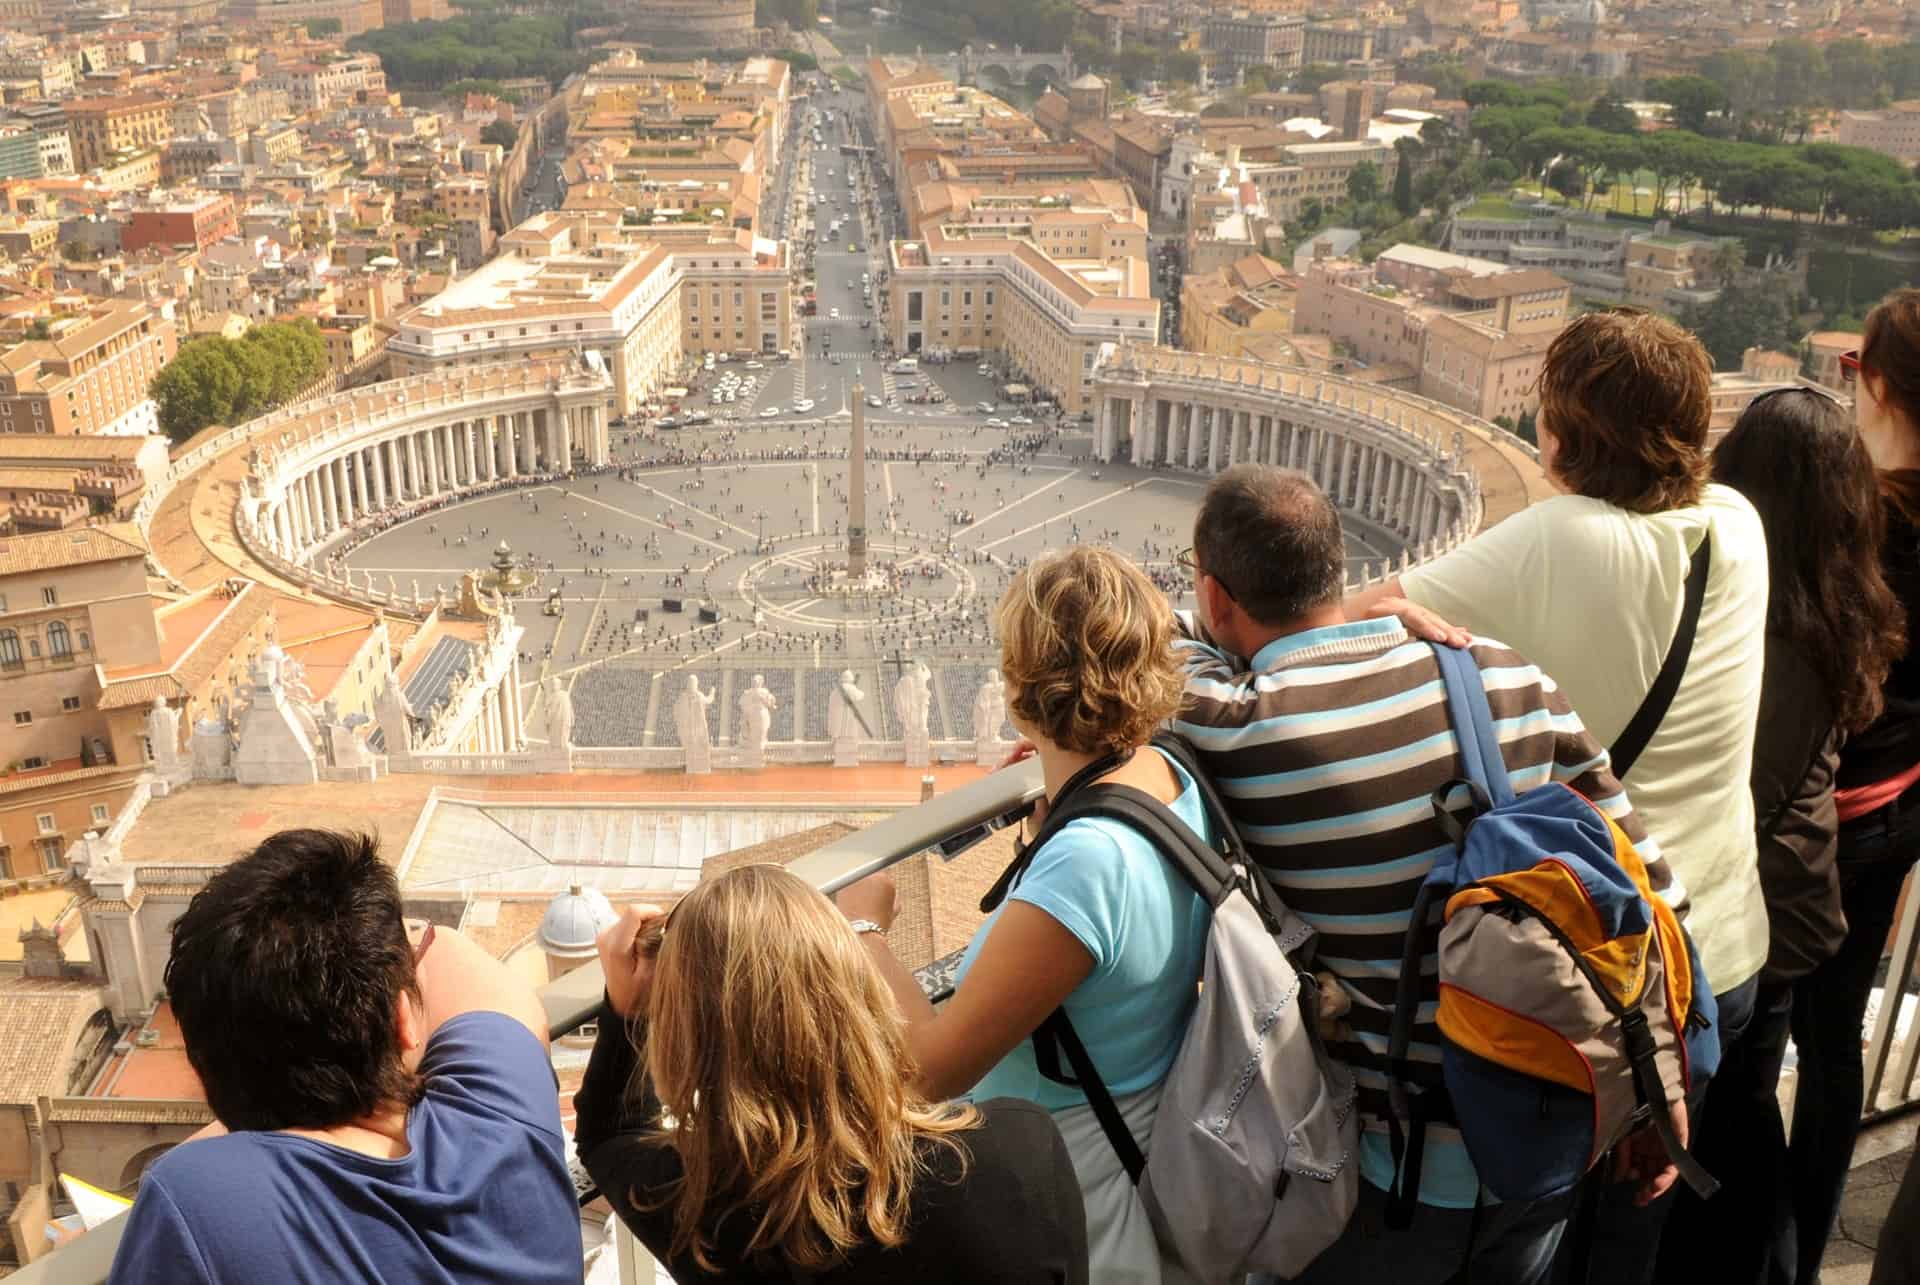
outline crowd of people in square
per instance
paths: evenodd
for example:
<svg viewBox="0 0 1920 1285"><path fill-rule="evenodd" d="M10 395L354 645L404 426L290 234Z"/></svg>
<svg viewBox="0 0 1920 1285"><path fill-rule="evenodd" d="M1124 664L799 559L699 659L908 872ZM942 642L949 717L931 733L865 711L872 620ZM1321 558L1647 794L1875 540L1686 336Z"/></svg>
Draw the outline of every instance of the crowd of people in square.
<svg viewBox="0 0 1920 1285"><path fill-rule="evenodd" d="M1340 515L1309 477L1260 464L1227 468L1207 486L1185 553L1198 608L1186 614L1127 556L1097 544L1062 548L1020 566L993 614L1011 723L1045 783L946 1001L936 1009L888 943L899 892L884 871L827 896L779 866L744 866L703 881L672 907L630 906L599 942L606 994L573 1130L577 1156L625 1226L682 1282L1092 1282L1103 1285L1779 1282L1816 1285L1846 1183L1863 1107L1862 1023L1920 830L1920 481L1920 289L1883 300L1848 358L1852 410L1816 387L1759 396L1710 448L1710 362L1692 334L1630 309L1581 316L1552 343L1540 378L1540 461L1559 492L1394 580L1349 597ZM404 922L393 872L367 839L289 830L216 875L175 926L166 989L219 1125L160 1159L144 1180L119 1248L115 1281L312 1280L579 1281L582 1255L542 1011L531 989L457 933ZM1255 1213L1311 1239L1305 1252L1275 1255L1271 1237L1226 1276L1195 1271L1190 1232L1225 1239L1236 1169L1265 1161L1220 1145L1217 1190L1154 1184L1165 1100L1235 995L1220 898L1204 895L1178 852L1215 851L1270 932L1295 981L1291 1033L1350 1095L1254 1150L1279 1157L1355 1120L1349 1151L1286 1166ZM1494 934L1613 913L1600 938L1655 946L1528 980L1542 1012L1592 985L1606 1002L1592 1039L1535 1074L1474 1062L1489 1028L1517 1015L1471 1010L1457 992L1471 946L1451 932L1469 909ZM1491 877L1430 904L1428 876L1550 793L1616 879L1542 911ZM1632 1066L1626 1123L1561 1176L1513 1172L1567 1101L1599 1120L1606 1045ZM1920 1171L1909 1170L1879 1245L1874 1285L1920 1282ZM1784 1117L1777 1090L1790 1039L1799 1086ZM1268 1087L1252 1065L1234 1103ZM1541 868L1574 863L1548 841Z"/></svg>

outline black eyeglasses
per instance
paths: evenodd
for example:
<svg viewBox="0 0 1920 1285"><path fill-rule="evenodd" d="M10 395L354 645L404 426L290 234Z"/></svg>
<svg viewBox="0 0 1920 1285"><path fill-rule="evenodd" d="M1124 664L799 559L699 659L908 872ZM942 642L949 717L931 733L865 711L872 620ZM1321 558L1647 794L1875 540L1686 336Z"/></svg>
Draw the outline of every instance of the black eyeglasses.
<svg viewBox="0 0 1920 1285"><path fill-rule="evenodd" d="M1230 598L1237 600L1237 596L1226 582L1217 575L1202 568L1195 559L1193 547L1189 546L1176 555L1176 563L1193 575L1197 588L1198 577L1203 574L1208 575L1216 581Z"/></svg>

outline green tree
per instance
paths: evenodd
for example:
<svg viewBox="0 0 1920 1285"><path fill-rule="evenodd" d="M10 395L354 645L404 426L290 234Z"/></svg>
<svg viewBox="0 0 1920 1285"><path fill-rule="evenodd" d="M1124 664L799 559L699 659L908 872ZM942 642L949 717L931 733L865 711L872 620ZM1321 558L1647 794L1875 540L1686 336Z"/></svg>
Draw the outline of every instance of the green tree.
<svg viewBox="0 0 1920 1285"><path fill-rule="evenodd" d="M518 128L513 122L497 119L490 122L481 130L480 139L483 144L496 144L510 151L518 140Z"/></svg>
<svg viewBox="0 0 1920 1285"><path fill-rule="evenodd" d="M1415 163L1415 147L1407 140L1400 140L1396 147L1399 153L1393 188L1393 203L1403 217L1410 217L1420 208L1414 193L1413 171Z"/></svg>
<svg viewBox="0 0 1920 1285"><path fill-rule="evenodd" d="M1538 446L1537 417L1536 412L1531 409L1525 409L1520 415L1514 429L1515 434L1531 445Z"/></svg>
<svg viewBox="0 0 1920 1285"><path fill-rule="evenodd" d="M1318 94L1325 85L1335 80L1342 79L1345 73L1341 68L1322 63L1307 64L1289 78L1292 91L1298 93Z"/></svg>
<svg viewBox="0 0 1920 1285"><path fill-rule="evenodd" d="M1357 206L1363 206L1378 199L1381 188L1381 179L1378 167L1371 162L1362 162L1351 170L1346 181L1346 190L1349 200Z"/></svg>
<svg viewBox="0 0 1920 1285"><path fill-rule="evenodd" d="M1650 81L1647 87L1649 94L1668 105L1671 120L1682 129L1701 134L1707 132L1709 118L1715 113L1725 110L1729 104L1726 90L1715 82L1696 75L1663 78Z"/></svg>
<svg viewBox="0 0 1920 1285"><path fill-rule="evenodd" d="M24 337L30 341L43 341L51 338L51 326L46 318L36 318L27 326Z"/></svg>
<svg viewBox="0 0 1920 1285"><path fill-rule="evenodd" d="M1618 98L1610 94L1595 101L1586 112L1585 124L1592 129L1615 134L1637 134L1639 129L1638 118L1631 108Z"/></svg>
<svg viewBox="0 0 1920 1285"><path fill-rule="evenodd" d="M340 34L342 27L342 21L337 18L320 17L306 20L305 28L309 37L316 39L327 36Z"/></svg>
<svg viewBox="0 0 1920 1285"><path fill-rule="evenodd" d="M236 342L217 335L183 343L176 355L152 380L149 393L157 401L161 430L178 443L212 424L235 424L280 405L329 370L326 343L313 322L304 320L255 326Z"/></svg>
<svg viewBox="0 0 1920 1285"><path fill-rule="evenodd" d="M1792 351L1796 340L1791 283L1780 277L1766 277L1725 288L1713 303L1684 305L1679 316L1681 324L1693 330L1719 370L1738 370L1743 353L1753 347Z"/></svg>

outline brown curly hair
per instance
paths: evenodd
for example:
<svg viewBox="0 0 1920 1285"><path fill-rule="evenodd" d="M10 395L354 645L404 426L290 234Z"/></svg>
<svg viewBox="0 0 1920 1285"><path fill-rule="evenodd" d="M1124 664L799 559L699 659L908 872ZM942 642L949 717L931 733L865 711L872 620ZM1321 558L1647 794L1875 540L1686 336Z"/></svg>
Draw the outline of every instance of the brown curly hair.
<svg viewBox="0 0 1920 1285"><path fill-rule="evenodd" d="M1108 549L1079 546L1040 557L1014 577L995 613L1011 712L1061 748L1082 754L1102 754L1143 745L1181 706L1184 683L1173 652L1174 618L1166 598L1134 563Z"/></svg>
<svg viewBox="0 0 1920 1285"><path fill-rule="evenodd" d="M1580 316L1558 335L1548 348L1539 382L1541 429L1556 439L1555 474L1570 491L1638 513L1652 514L1699 503L1709 471L1706 447L1711 411L1711 362L1694 335L1663 318L1627 307Z"/></svg>

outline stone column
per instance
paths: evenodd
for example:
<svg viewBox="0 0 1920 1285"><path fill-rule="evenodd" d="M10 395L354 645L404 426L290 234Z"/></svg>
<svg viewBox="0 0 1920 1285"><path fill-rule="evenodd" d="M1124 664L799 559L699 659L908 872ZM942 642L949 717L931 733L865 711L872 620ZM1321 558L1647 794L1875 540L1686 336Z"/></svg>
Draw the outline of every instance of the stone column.
<svg viewBox="0 0 1920 1285"><path fill-rule="evenodd" d="M1114 430L1113 417L1116 400L1110 396L1103 396L1097 410L1095 432L1095 457L1102 462L1111 462L1114 448Z"/></svg>
<svg viewBox="0 0 1920 1285"><path fill-rule="evenodd" d="M1296 470L1303 470L1307 462L1307 447L1309 434L1304 425L1294 424L1291 431L1290 453L1289 466Z"/></svg>
<svg viewBox="0 0 1920 1285"><path fill-rule="evenodd" d="M276 552L284 556L289 552L291 545L291 534L284 502L274 504L270 511L271 525Z"/></svg>
<svg viewBox="0 0 1920 1285"><path fill-rule="evenodd" d="M351 526L356 516L364 510L355 503L353 488L354 481L353 470L349 469L350 455L336 460L335 467L338 473L338 486L345 525Z"/></svg>
<svg viewBox="0 0 1920 1285"><path fill-rule="evenodd" d="M498 440L506 478L513 479L519 475L518 450L515 438L515 428L514 417L510 415L499 415L496 420L499 436Z"/></svg>
<svg viewBox="0 0 1920 1285"><path fill-rule="evenodd" d="M320 478L321 469L317 469L306 475L311 523L316 543L324 539L331 529L331 516L328 510L325 491Z"/></svg>
<svg viewBox="0 0 1920 1285"><path fill-rule="evenodd" d="M368 479L369 463L367 450L361 449L353 454L353 473L358 510L364 514L372 511Z"/></svg>
<svg viewBox="0 0 1920 1285"><path fill-rule="evenodd" d="M459 433L462 457L469 484L480 482L480 476L476 466L474 443L474 425L472 421L462 421L459 426Z"/></svg>
<svg viewBox="0 0 1920 1285"><path fill-rule="evenodd" d="M386 477L388 466L388 457L385 443L369 447L365 454L369 469L369 483L373 498L372 507L375 511L384 510L388 505Z"/></svg>
<svg viewBox="0 0 1920 1285"><path fill-rule="evenodd" d="M564 413L556 415L549 412L546 417L552 430L556 460L555 467L564 472L570 469L573 445L571 428L568 415ZM597 435L590 427L586 430L585 451L590 463L595 462L597 455Z"/></svg>
<svg viewBox="0 0 1920 1285"><path fill-rule="evenodd" d="M521 441L523 452L523 471L531 473L539 469L538 445L534 437L534 421L531 412L516 412L514 417L522 423Z"/></svg>
<svg viewBox="0 0 1920 1285"><path fill-rule="evenodd" d="M409 432L403 438L404 491L408 498L417 500L423 493L421 483L422 476L420 468L418 434Z"/></svg>
<svg viewBox="0 0 1920 1285"><path fill-rule="evenodd" d="M427 489L430 494L438 494L444 487L444 475L436 432L431 429L421 431Z"/></svg>

